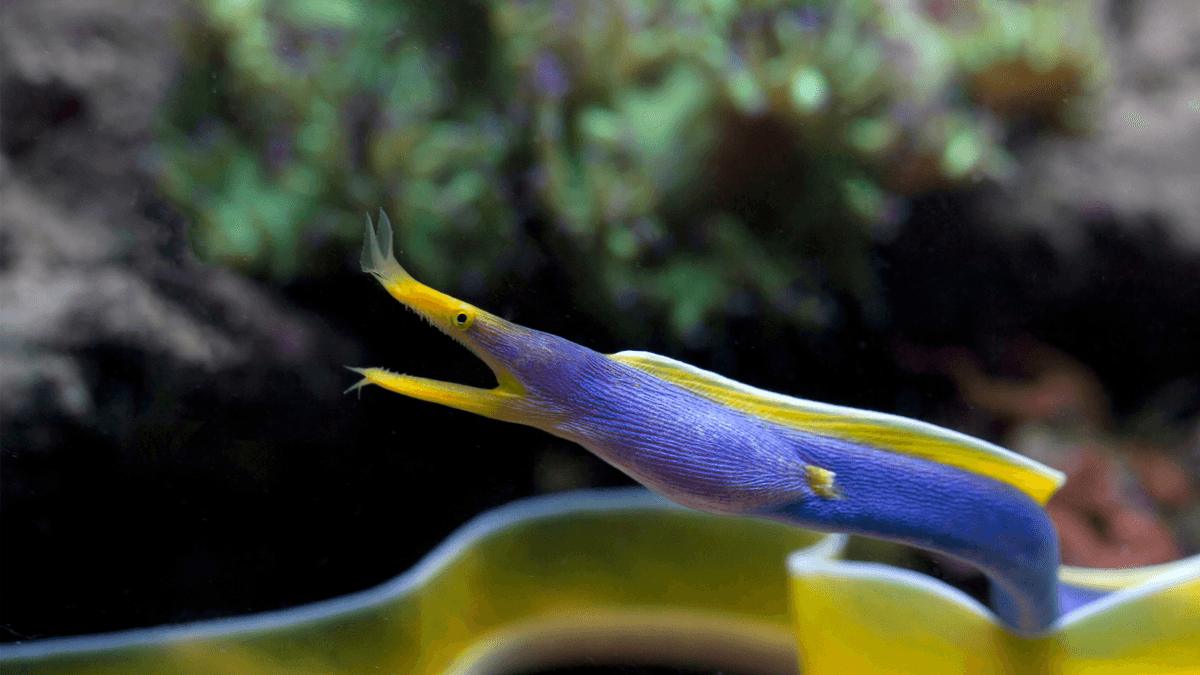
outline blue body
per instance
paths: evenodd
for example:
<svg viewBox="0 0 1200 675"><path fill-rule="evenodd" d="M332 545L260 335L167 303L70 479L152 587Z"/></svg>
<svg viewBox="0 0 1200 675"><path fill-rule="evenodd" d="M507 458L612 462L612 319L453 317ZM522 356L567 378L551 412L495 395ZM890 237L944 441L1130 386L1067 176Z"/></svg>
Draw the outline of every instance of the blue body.
<svg viewBox="0 0 1200 675"><path fill-rule="evenodd" d="M545 407L554 422L542 427L584 446L646 486L683 505L711 512L767 517L818 530L846 532L891 540L942 553L977 566L992 582L993 603L998 615L1015 630L1032 634L1046 630L1058 616L1056 572L1059 562L1054 526L1040 505L1016 488L996 480L947 465L903 455L833 437L804 433L710 400L569 341L536 330L524 333L520 353L502 356L523 383L533 383L526 395ZM808 486L804 466L813 465L835 472L840 498L820 497ZM486 347L504 352L506 345L497 343Z"/></svg>

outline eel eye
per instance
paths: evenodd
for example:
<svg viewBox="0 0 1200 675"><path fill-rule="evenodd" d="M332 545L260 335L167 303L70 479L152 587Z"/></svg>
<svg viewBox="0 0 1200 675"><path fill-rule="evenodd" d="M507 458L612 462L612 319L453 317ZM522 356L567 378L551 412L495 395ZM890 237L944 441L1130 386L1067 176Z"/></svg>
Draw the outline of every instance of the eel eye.
<svg viewBox="0 0 1200 675"><path fill-rule="evenodd" d="M475 314L466 310L461 310L452 316L452 321L455 326L460 329L465 329L470 327L475 322Z"/></svg>

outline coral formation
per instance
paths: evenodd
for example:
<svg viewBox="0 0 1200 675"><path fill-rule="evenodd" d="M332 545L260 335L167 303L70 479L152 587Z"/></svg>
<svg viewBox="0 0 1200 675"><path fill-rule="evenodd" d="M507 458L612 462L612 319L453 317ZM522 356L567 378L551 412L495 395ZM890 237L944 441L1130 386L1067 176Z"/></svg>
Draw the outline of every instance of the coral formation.
<svg viewBox="0 0 1200 675"><path fill-rule="evenodd" d="M162 184L195 220L195 248L207 259L287 279L312 269L324 250L345 251L363 211L385 205L401 225L400 245L423 279L474 297L540 250L551 253L581 289L578 302L605 316L662 316L678 335L703 341L705 323L717 317L766 313L814 329L830 322L838 292L868 299L875 285L867 248L899 225L906 196L1008 175L1013 169L1003 146L1009 130L1030 120L1057 130L1082 128L1104 74L1100 34L1091 3L1080 0L990 0L802 2L640 2L621 0L425 4L363 0L236 3L206 0L188 34L191 68L161 129Z"/></svg>
<svg viewBox="0 0 1200 675"><path fill-rule="evenodd" d="M1110 400L1096 374L1068 355L1026 336L1004 342L1003 355L1023 377L1000 377L987 373L979 356L960 347L925 351L909 345L903 346L901 360L908 369L938 371L953 380L964 401L978 417L988 417L990 426L1006 428L1007 446L1065 472L1067 483L1046 505L1059 536L1063 564L1097 568L1123 568L1164 563L1183 557L1194 545L1194 535L1200 525L1200 510L1192 484L1196 474L1187 459L1195 442L1195 414L1174 430L1161 419L1137 429L1114 430ZM1160 399L1152 409L1161 413L1173 407Z"/></svg>

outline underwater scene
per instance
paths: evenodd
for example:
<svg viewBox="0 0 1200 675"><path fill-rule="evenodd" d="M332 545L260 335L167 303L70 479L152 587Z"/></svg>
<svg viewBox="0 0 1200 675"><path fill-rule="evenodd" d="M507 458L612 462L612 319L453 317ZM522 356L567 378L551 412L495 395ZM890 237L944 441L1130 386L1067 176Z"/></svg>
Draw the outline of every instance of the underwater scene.
<svg viewBox="0 0 1200 675"><path fill-rule="evenodd" d="M0 6L0 672L15 675L183 674L774 675L862 673L1200 673L1200 2L1182 0L19 0Z"/></svg>

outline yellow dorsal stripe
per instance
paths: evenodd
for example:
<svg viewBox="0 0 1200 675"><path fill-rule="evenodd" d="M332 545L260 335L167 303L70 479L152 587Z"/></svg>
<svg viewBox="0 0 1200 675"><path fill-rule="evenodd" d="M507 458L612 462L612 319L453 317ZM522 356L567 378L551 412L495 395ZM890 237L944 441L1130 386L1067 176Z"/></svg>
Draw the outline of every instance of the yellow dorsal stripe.
<svg viewBox="0 0 1200 675"><path fill-rule="evenodd" d="M927 423L898 416L804 400L759 389L663 356L645 352L626 351L611 355L614 360L680 386L708 399L775 423L807 432L849 440L884 450L946 464L996 479L1014 486L1026 493L1040 504L1044 504L1066 479L1062 473L1025 457L976 438Z"/></svg>

